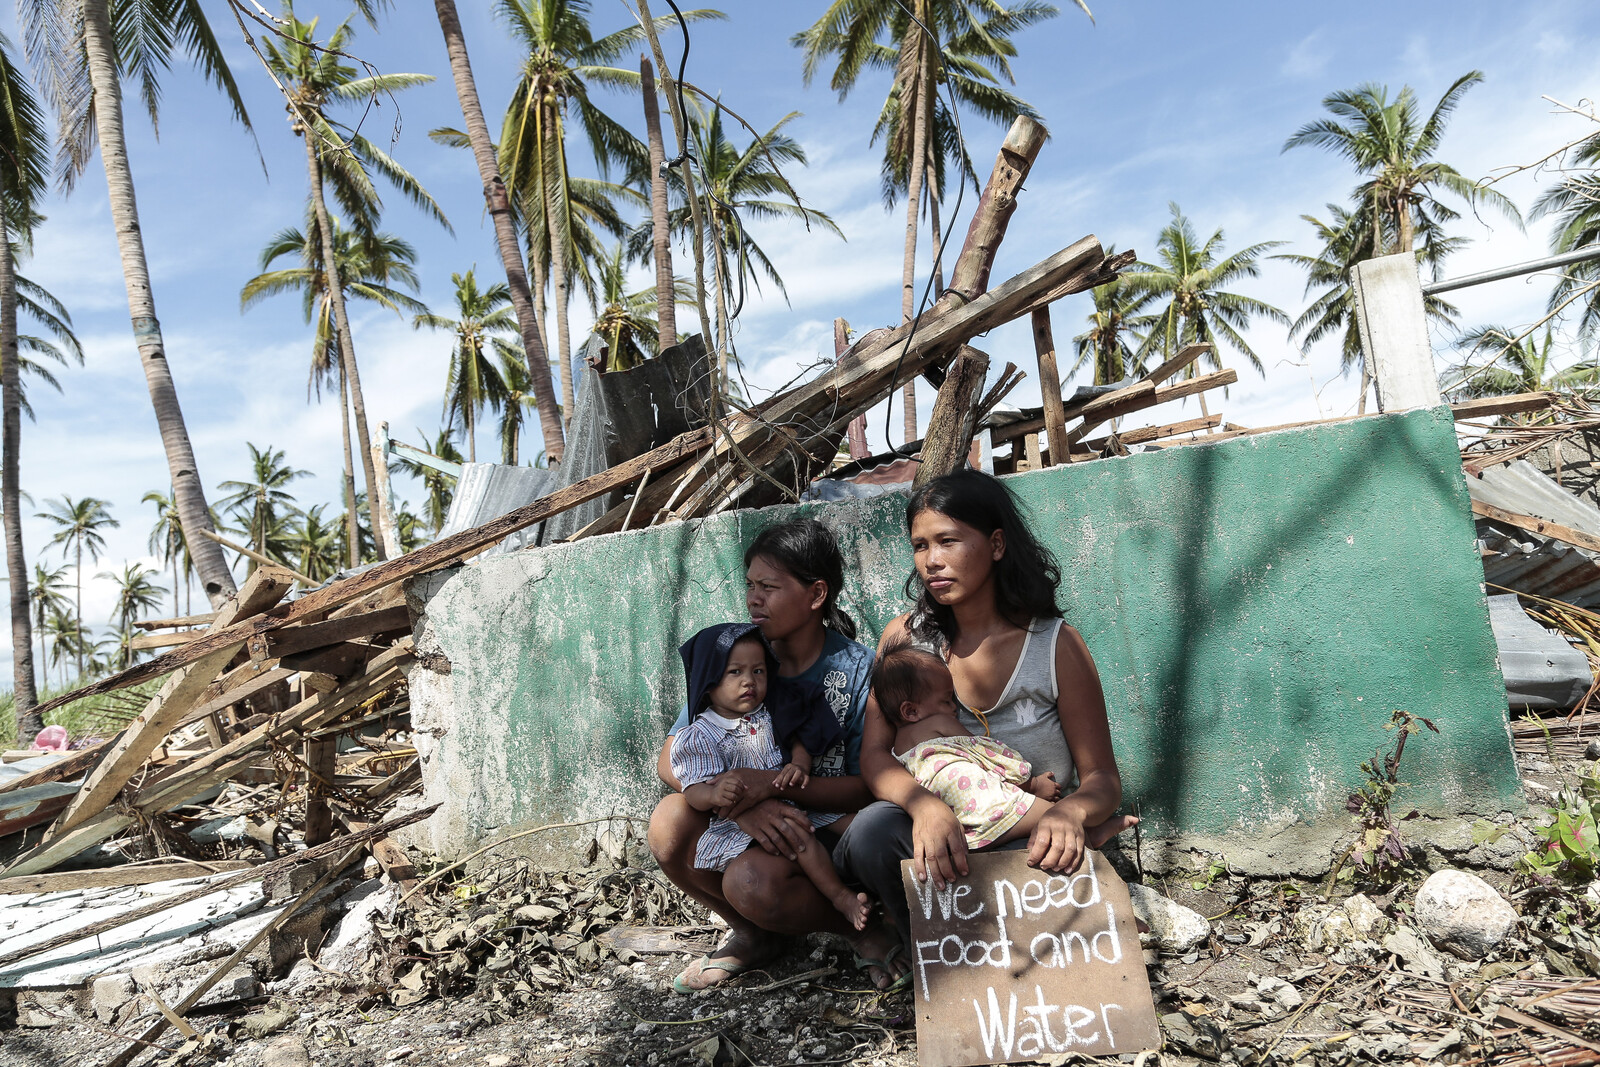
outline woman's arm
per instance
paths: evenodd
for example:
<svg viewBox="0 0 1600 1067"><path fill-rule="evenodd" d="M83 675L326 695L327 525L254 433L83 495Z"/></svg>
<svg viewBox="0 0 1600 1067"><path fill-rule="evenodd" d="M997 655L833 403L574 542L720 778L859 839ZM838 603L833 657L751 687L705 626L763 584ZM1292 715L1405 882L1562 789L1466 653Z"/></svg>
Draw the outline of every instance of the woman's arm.
<svg viewBox="0 0 1600 1067"><path fill-rule="evenodd" d="M674 741L674 736L668 736L665 740L658 756L657 771L659 779L675 792L682 792L682 784L672 770L671 761L671 752Z"/></svg>
<svg viewBox="0 0 1600 1067"><path fill-rule="evenodd" d="M1121 801L1121 781L1113 752L1103 691L1094 662L1080 634L1070 625L1062 624L1056 646L1056 670L1060 723L1079 776L1080 788L1058 802L1041 819L1030 838L1027 863L1047 871L1069 873L1076 870L1083 856L1085 828L1099 825L1114 814Z"/></svg>

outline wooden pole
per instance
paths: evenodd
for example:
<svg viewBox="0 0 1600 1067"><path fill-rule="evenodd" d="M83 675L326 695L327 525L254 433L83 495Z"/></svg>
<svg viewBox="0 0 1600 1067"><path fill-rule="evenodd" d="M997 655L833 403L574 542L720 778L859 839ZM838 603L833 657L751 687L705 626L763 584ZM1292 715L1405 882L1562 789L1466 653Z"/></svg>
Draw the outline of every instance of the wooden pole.
<svg viewBox="0 0 1600 1067"><path fill-rule="evenodd" d="M935 402L921 454L921 460L913 485L918 488L935 478L961 469L967 465L973 440L978 406L989 365L989 357L977 349L963 345L952 362Z"/></svg>
<svg viewBox="0 0 1600 1067"><path fill-rule="evenodd" d="M1049 309L1046 305L1033 311L1031 317L1036 352L1038 363L1046 432L1051 464L1065 463L1068 450L1064 406L1053 338Z"/></svg>
<svg viewBox="0 0 1600 1067"><path fill-rule="evenodd" d="M850 420L847 429L847 436L850 457L853 461L865 458L871 454L867 439L866 418L864 413ZM841 317L836 317L833 324L833 331L836 359L843 356L849 349L848 333L849 329L847 321Z"/></svg>

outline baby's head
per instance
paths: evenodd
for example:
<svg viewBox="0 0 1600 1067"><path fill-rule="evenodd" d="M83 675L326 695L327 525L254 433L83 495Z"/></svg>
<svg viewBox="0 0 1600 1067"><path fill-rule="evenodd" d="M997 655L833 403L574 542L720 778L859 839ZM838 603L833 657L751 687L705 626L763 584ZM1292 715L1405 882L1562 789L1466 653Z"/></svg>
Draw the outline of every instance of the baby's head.
<svg viewBox="0 0 1600 1067"><path fill-rule="evenodd" d="M757 631L753 629L750 635L735 642L729 651L726 665L720 678L707 690L706 700L712 710L727 718L741 718L755 712L765 702L768 686L768 660L766 648Z"/></svg>
<svg viewBox="0 0 1600 1067"><path fill-rule="evenodd" d="M889 722L897 727L919 721L933 714L954 712L958 706L949 669L940 657L905 640L895 640L886 645L876 661L872 676L872 690L881 712Z"/></svg>

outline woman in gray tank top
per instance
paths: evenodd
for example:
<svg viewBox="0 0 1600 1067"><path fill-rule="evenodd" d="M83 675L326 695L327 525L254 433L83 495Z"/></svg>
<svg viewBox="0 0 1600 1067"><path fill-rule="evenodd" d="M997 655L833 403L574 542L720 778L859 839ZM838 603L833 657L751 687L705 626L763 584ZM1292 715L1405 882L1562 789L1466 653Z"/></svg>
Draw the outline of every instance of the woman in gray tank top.
<svg viewBox="0 0 1600 1067"><path fill-rule="evenodd" d="M973 734L990 736L1018 751L1039 773L1052 772L1065 790L1076 776L1077 786L1041 819L1027 843L1029 864L1059 874L1077 870L1085 847L1097 847L1137 820L1114 815L1121 801L1121 783L1112 748L1104 699L1094 662L1077 630L1063 622L1055 597L1060 573L1052 557L1028 529L1008 488L990 475L968 469L930 482L910 498L906 514L915 567L905 586L915 609L888 624L880 644L907 639L942 656L949 665L962 706L960 720ZM875 894L903 935L910 931L898 865L911 857L917 877L940 884L967 873L965 832L942 799L922 788L892 754L893 729L869 699L860 762L863 778L879 801L860 812L834 854L842 872Z"/></svg>

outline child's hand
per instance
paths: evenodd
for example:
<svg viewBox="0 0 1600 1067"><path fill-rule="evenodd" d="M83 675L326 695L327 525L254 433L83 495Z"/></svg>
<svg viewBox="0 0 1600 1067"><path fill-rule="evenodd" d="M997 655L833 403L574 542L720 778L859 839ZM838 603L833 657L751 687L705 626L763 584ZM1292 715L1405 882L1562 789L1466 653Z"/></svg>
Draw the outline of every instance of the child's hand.
<svg viewBox="0 0 1600 1067"><path fill-rule="evenodd" d="M788 763L779 772L773 783L775 789L799 788L803 789L809 784L809 775L806 770L794 763Z"/></svg>
<svg viewBox="0 0 1600 1067"><path fill-rule="evenodd" d="M734 806L743 796L746 788L737 776L725 774L715 779L711 784L712 788L711 799L715 809L728 809Z"/></svg>
<svg viewBox="0 0 1600 1067"><path fill-rule="evenodd" d="M1044 800L1054 801L1060 798L1062 794L1061 786L1055 781L1054 772L1047 772L1030 779L1026 787L1026 791Z"/></svg>

